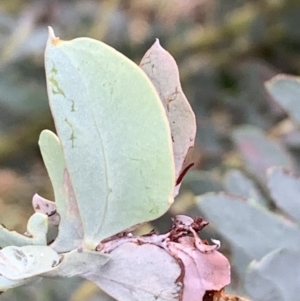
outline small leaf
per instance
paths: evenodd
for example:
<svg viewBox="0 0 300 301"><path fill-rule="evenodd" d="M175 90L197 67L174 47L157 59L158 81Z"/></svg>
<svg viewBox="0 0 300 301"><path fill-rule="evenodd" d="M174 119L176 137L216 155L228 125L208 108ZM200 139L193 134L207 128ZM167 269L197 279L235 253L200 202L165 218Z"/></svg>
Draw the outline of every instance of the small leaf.
<svg viewBox="0 0 300 301"><path fill-rule="evenodd" d="M233 248L237 248L243 252L243 258L249 258L249 260L258 259L277 248L289 246L291 248L300 249L300 231L298 227L290 223L286 223L283 219L259 206L252 204L244 199L236 196L229 195L225 193L214 194L209 193L203 195L198 198L197 203L199 208L207 219L213 224L222 236L228 240ZM250 263L246 262L245 266Z"/></svg>
<svg viewBox="0 0 300 301"><path fill-rule="evenodd" d="M28 246L20 247L10 246L3 248L0 252L0 274L5 277L11 280L21 280L35 276L46 272L50 270L59 263L60 257L53 249L47 246Z"/></svg>
<svg viewBox="0 0 300 301"><path fill-rule="evenodd" d="M175 259L160 247L150 244L146 244L138 245L134 243L125 243L110 253L112 258L109 262L93 272L84 275L87 279L95 283L108 294L117 300L128 301L150 301L154 300L161 301L178 301L181 289L181 284L177 280L181 273L180 267Z"/></svg>
<svg viewBox="0 0 300 301"><path fill-rule="evenodd" d="M38 245L47 245L47 239L46 237L48 229L48 219L46 215L39 213L35 213L28 219L27 230L28 236L22 235L14 231L10 231L3 226L0 226L0 244L1 248L9 246L15 246Z"/></svg>
<svg viewBox="0 0 300 301"><path fill-rule="evenodd" d="M294 251L287 249L281 249L268 254L259 261L255 261L252 263L246 276L245 288L249 296L256 301L282 301L299 300L300 268L300 251Z"/></svg>
<svg viewBox="0 0 300 301"><path fill-rule="evenodd" d="M284 75L277 75L270 80L266 83L266 87L268 91L279 104L290 116L296 124L300 125L300 77Z"/></svg>
<svg viewBox="0 0 300 301"><path fill-rule="evenodd" d="M58 235L54 242L51 246L58 252L67 252L81 245L83 234L82 224L76 200L67 170L61 146L58 138L55 134L48 130L44 130L40 135L39 144L43 159L53 186L55 198L55 204L60 217L59 230Z"/></svg>
<svg viewBox="0 0 300 301"><path fill-rule="evenodd" d="M172 139L176 173L176 179L178 179L183 168L183 165L189 149L194 146L196 131L196 122L194 113L182 90L180 82L179 74L177 65L173 57L166 50L162 48L158 39L145 54L140 63L141 68L143 69L148 76L155 87L165 108L171 130ZM177 195L181 185L177 185L174 192L175 196Z"/></svg>
<svg viewBox="0 0 300 301"><path fill-rule="evenodd" d="M60 217L57 211L55 202L53 202L40 196L36 193L33 197L32 202L33 207L35 211L46 215L48 216L48 223L54 226L58 226L59 225Z"/></svg>
<svg viewBox="0 0 300 301"><path fill-rule="evenodd" d="M285 169L279 167L275 167L268 170L268 186L272 197L277 206L284 211L287 215L291 217L300 224L300 178L291 172Z"/></svg>
<svg viewBox="0 0 300 301"><path fill-rule="evenodd" d="M249 171L250 171L257 177L264 180L266 176L267 168L275 166L282 166L293 170L293 163L291 158L284 148L278 143L270 139L259 129L252 126L242 126L233 131L233 139L239 150Z"/></svg>
<svg viewBox="0 0 300 301"><path fill-rule="evenodd" d="M56 207L55 203L42 197L37 194L36 193L33 197L32 202L34 210L37 212L47 215L48 217L53 215L56 211Z"/></svg>
<svg viewBox="0 0 300 301"><path fill-rule="evenodd" d="M45 54L47 85L51 109L62 146L67 167L77 200L84 229L84 244L87 249L94 250L99 242L134 225L157 218L166 212L173 201L173 192L175 180L174 163L170 130L164 110L157 93L144 72L130 60L112 48L98 41L87 38L81 38L66 42L55 37L51 29Z"/></svg>

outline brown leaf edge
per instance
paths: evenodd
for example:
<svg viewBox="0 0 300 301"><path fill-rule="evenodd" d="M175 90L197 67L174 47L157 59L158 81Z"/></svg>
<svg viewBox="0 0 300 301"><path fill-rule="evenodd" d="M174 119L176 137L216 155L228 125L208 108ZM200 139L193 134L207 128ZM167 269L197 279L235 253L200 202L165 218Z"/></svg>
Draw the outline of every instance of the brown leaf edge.
<svg viewBox="0 0 300 301"><path fill-rule="evenodd" d="M203 299L203 301L250 301L250 300L240 296L232 295L227 294L224 290L219 290L221 291L207 291L204 296Z"/></svg>

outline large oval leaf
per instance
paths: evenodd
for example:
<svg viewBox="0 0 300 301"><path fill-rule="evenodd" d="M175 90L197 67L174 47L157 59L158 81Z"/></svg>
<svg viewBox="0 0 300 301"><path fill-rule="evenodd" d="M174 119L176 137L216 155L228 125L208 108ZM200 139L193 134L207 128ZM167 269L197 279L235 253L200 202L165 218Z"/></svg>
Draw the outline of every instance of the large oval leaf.
<svg viewBox="0 0 300 301"><path fill-rule="evenodd" d="M93 250L101 240L139 223L157 218L166 212L173 200L172 194L175 182L175 172L170 130L163 106L155 89L143 71L131 61L112 48L98 41L86 38L81 38L66 42L59 40L50 29L50 34L45 55L46 75L51 108L57 130L63 149L67 167L75 192L83 224L85 246Z"/></svg>

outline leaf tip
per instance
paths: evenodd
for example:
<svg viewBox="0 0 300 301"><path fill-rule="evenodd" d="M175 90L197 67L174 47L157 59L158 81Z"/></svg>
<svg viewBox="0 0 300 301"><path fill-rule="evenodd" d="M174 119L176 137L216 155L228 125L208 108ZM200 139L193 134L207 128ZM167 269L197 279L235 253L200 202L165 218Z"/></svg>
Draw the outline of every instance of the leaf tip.
<svg viewBox="0 0 300 301"><path fill-rule="evenodd" d="M48 26L48 43L50 43L55 46L60 42L60 41L59 37L56 37L53 29L51 26Z"/></svg>
<svg viewBox="0 0 300 301"><path fill-rule="evenodd" d="M282 74L279 74L275 76L268 80L264 83L266 89L270 92L273 85L284 78L286 76Z"/></svg>
<svg viewBox="0 0 300 301"><path fill-rule="evenodd" d="M154 44L158 46L160 46L160 42L158 37L157 39L156 37L155 42Z"/></svg>
<svg viewBox="0 0 300 301"><path fill-rule="evenodd" d="M166 51L161 45L159 40L157 37L153 45L153 47L154 47L161 51L162 50Z"/></svg>
<svg viewBox="0 0 300 301"><path fill-rule="evenodd" d="M295 81L300 82L300 77L295 76L282 73L283 74L278 74L273 77L265 82L265 86L269 91L272 87L272 86L280 82L285 81Z"/></svg>

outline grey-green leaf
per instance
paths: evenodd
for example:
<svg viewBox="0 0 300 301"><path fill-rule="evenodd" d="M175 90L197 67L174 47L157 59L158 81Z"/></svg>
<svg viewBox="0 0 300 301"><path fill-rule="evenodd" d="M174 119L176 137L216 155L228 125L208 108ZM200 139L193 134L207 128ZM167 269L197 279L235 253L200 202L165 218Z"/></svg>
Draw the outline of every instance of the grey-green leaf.
<svg viewBox="0 0 300 301"><path fill-rule="evenodd" d="M264 132L258 128L248 125L241 126L233 131L233 139L239 150L247 168L250 171L257 177L265 181L267 169L274 166L282 166L294 170L294 165L292 159L282 145L281 145L276 141L268 138Z"/></svg>
<svg viewBox="0 0 300 301"><path fill-rule="evenodd" d="M212 193L202 195L198 198L197 203L207 220L213 224L223 237L227 239L233 248L237 248L244 253L243 258L251 260L260 258L277 248L289 246L291 248L300 249L300 231L298 227L259 206L252 204L244 199L223 193L216 194ZM245 266L250 262L247 262L243 265Z"/></svg>
<svg viewBox="0 0 300 301"><path fill-rule="evenodd" d="M117 300L128 301L178 301L182 287L180 283L176 281L181 273L180 267L176 260L164 250L157 246L150 244L146 244L138 245L134 243L125 243L117 248L111 253L112 259L106 264L84 276L95 283L107 293Z"/></svg>
<svg viewBox="0 0 300 301"><path fill-rule="evenodd" d="M282 249L269 253L259 261L255 261L252 263L246 276L245 288L251 298L256 301L282 301L299 300L300 267L300 251L294 251L287 249Z"/></svg>
<svg viewBox="0 0 300 301"><path fill-rule="evenodd" d="M81 220L76 199L66 166L64 157L58 137L52 132L48 130L44 130L40 135L39 144L43 159L53 186L57 211L60 215L59 232L57 237L52 246L57 252L66 252L72 250L80 245L83 238L83 232Z"/></svg>
<svg viewBox="0 0 300 301"><path fill-rule="evenodd" d="M279 167L273 167L268 172L268 182L267 182L270 193L276 205L295 221L300 224L300 177L287 170Z"/></svg>
<svg viewBox="0 0 300 301"><path fill-rule="evenodd" d="M265 199L260 192L252 180L244 175L240 170L236 169L233 169L225 173L224 180L224 184L226 192L234 194L249 199L253 202L263 206L264 206L268 205Z"/></svg>
<svg viewBox="0 0 300 301"><path fill-rule="evenodd" d="M279 104L290 116L298 126L300 123L300 77L285 75L277 75L266 83L266 87L268 91Z"/></svg>

